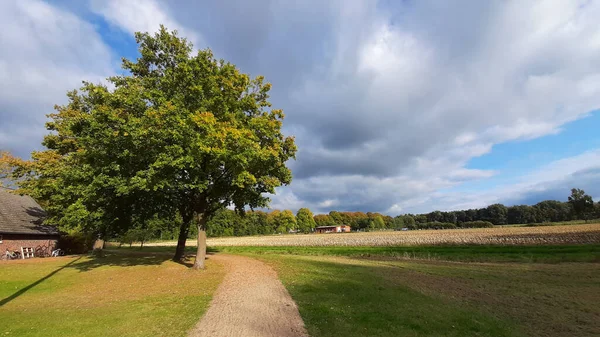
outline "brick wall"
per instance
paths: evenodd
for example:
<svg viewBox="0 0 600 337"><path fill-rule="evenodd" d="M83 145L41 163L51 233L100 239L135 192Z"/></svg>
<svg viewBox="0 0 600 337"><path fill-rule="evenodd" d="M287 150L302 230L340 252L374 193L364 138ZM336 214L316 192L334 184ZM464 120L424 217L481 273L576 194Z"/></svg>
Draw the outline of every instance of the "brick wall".
<svg viewBox="0 0 600 337"><path fill-rule="evenodd" d="M36 256L42 253L44 253L49 256L51 251L55 249L58 237L59 236L35 235L11 234L0 234L2 237L2 243L0 243L0 254L4 255L7 249L10 251L21 251L21 247L30 247L36 249Z"/></svg>

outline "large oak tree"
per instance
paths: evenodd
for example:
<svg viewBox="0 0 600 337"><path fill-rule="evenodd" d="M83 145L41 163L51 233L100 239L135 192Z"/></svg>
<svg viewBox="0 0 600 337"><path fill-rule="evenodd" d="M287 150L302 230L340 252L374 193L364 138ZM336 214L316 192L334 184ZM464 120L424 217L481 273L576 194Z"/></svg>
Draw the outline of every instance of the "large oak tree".
<svg viewBox="0 0 600 337"><path fill-rule="evenodd" d="M86 223L86 228L105 233L123 232L158 215L167 216L177 212L182 220L174 260L182 259L190 226L198 225L198 248L194 268L204 268L207 220L218 210L231 205L242 212L245 208L266 207L269 201L265 193L275 193L275 187L291 183L291 171L285 166L288 160L295 157L296 148L293 138L284 136L281 130L284 116L282 110L272 109L268 94L272 86L261 77L252 78L241 72L232 64L215 58L209 49L195 52L187 40L162 27L157 34L135 33L140 55L135 61L123 59L124 75L108 78L109 86L84 82L82 89L68 93L69 103L58 107L46 127L52 132L44 140L47 151L34 153L31 161L8 160L15 169L14 176L21 179L21 185L36 197L46 201L57 221L66 224Z"/></svg>

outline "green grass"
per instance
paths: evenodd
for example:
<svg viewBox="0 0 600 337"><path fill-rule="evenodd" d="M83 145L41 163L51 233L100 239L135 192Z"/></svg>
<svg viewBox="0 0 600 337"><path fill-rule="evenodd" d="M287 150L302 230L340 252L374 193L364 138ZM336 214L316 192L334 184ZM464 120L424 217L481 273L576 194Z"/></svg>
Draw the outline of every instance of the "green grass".
<svg viewBox="0 0 600 337"><path fill-rule="evenodd" d="M297 304L311 337L341 336L597 336L600 329L600 259L600 244L589 245L540 246L459 246L401 247L212 247L211 251L246 255L263 260L273 267ZM158 251L169 257L175 247L145 247L141 252ZM141 251L138 248L121 248L125 252Z"/></svg>
<svg viewBox="0 0 600 337"><path fill-rule="evenodd" d="M559 222L550 222L534 223L519 225L522 226L528 227L547 226L561 226L568 225L589 224L595 224L600 223L600 219L593 219L591 220L575 220Z"/></svg>
<svg viewBox="0 0 600 337"><path fill-rule="evenodd" d="M591 245L564 245L542 246L490 246L480 245L458 246L413 246L377 247L260 247L256 246L248 247L216 247L212 249L224 252L248 254L262 254L311 255L315 256L326 255L370 258L368 257L379 258L416 259L476 262L537 262L549 263L570 262L600 262L600 243Z"/></svg>
<svg viewBox="0 0 600 337"><path fill-rule="evenodd" d="M379 267L366 264L348 264L322 258L314 258L307 259L294 256L271 256L261 257L276 267L282 281L298 305L310 335L314 337L326 336L510 336L521 335L514 323L501 320L490 314L484 313L441 298L429 296L398 282L391 282L381 277Z"/></svg>
<svg viewBox="0 0 600 337"><path fill-rule="evenodd" d="M597 305L600 298L600 268L598 264L584 263L541 264L515 263L487 264L424 261L370 260L331 256L309 256L245 253L271 264L298 305L310 335L314 337L327 336L595 336L600 329L600 310Z"/></svg>
<svg viewBox="0 0 600 337"><path fill-rule="evenodd" d="M113 254L103 258L83 257L72 257L5 262L0 264L0 336L185 336L187 331L194 326L207 308L213 293L225 273L221 266L208 261L208 268L203 271L192 271L186 266L169 261L170 255L160 254Z"/></svg>

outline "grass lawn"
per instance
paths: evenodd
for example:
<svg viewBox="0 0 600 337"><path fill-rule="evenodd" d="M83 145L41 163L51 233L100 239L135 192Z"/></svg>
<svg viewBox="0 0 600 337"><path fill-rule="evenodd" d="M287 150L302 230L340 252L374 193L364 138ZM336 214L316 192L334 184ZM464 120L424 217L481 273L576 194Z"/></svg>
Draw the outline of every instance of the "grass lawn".
<svg viewBox="0 0 600 337"><path fill-rule="evenodd" d="M171 255L127 252L116 254L112 253L101 259L87 256L9 261L0 263L0 336L185 336L186 332L195 325L207 308L212 295L224 275L223 267L208 260L206 271L194 271L183 265L169 261Z"/></svg>
<svg viewBox="0 0 600 337"><path fill-rule="evenodd" d="M441 246L419 247L212 247L210 251L248 255L271 264L297 304L311 336L599 336L600 329L600 245L570 245L566 246ZM123 248L104 258L66 258L0 262L0 335L43 336L183 336L198 320L206 309L211 295L224 275L224 268L209 260L207 271L195 272L169 260L175 247Z"/></svg>
<svg viewBox="0 0 600 337"><path fill-rule="evenodd" d="M300 247L287 247L285 254L281 254L282 247L265 251L256 247L226 249L265 260L276 269L282 281L298 305L309 332L314 337L327 336L600 336L600 264L573 262L551 263L507 262L506 257L516 254L511 246L504 255L501 247L484 258L488 261L496 259L503 262L488 262L484 263L410 260L395 259L386 254L376 255L372 250L366 260L363 248L342 248L331 250L319 247L320 252ZM581 260L580 254L588 249L597 252L597 247L565 248L560 259L544 259L551 262ZM449 249L444 256L459 260L462 255L470 261L466 252ZM550 254L542 249L531 253L539 257ZM478 255L484 247L471 247ZM526 251L532 247L521 247Z"/></svg>
<svg viewBox="0 0 600 337"><path fill-rule="evenodd" d="M471 262L539 262L548 263L571 262L600 262L600 244L592 244L588 245L562 245L510 246L471 245L407 246L369 247L275 247L262 246L230 247L217 247L212 250L233 253L254 254L326 255L369 258L367 257L402 259L437 260ZM156 247L156 249L164 249L170 247Z"/></svg>

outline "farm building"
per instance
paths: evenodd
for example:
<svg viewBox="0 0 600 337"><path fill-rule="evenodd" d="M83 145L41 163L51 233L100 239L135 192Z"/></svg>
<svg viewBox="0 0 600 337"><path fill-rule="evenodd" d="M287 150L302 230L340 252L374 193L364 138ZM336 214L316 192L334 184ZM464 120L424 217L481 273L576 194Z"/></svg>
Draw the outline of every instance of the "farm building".
<svg viewBox="0 0 600 337"><path fill-rule="evenodd" d="M315 228L315 232L318 233L338 233L349 232L351 231L351 227L346 225L341 225L337 226L320 226Z"/></svg>
<svg viewBox="0 0 600 337"><path fill-rule="evenodd" d="M57 229L51 226L43 225L42 222L46 214L37 202L28 196L22 196L11 193L9 189L0 187L0 254L4 254L7 250L12 251L21 251L21 248L33 248L37 255L44 254L50 254L55 247L59 236Z"/></svg>

